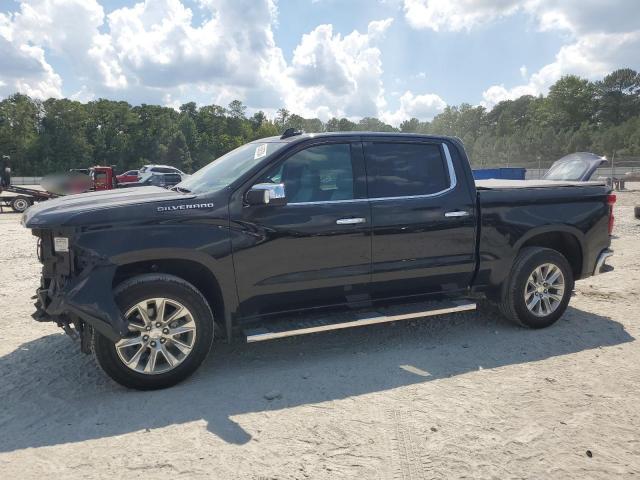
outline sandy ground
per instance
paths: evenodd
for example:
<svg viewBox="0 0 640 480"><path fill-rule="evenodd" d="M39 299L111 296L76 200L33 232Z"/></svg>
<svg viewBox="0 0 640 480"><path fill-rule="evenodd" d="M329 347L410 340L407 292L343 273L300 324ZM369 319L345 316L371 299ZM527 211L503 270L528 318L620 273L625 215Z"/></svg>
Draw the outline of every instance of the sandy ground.
<svg viewBox="0 0 640 480"><path fill-rule="evenodd" d="M31 297L40 277L33 236L19 225L19 216L10 212L0 216L0 478L129 478L297 479L546 478L640 478L640 350L639 345L640 221L633 219L633 203L640 204L640 183L634 191L618 194L614 272L579 282L568 312L554 327L541 331L529 331L513 326L484 304L479 312L246 345L215 344L213 353L193 378L173 389L145 394L118 387L95 368L92 358L79 353L79 347L52 325L33 322Z"/></svg>

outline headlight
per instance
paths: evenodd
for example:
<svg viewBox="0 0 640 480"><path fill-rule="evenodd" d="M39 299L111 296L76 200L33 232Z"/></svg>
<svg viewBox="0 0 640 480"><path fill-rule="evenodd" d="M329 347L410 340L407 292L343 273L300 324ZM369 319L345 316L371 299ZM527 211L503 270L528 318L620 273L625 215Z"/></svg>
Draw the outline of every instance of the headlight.
<svg viewBox="0 0 640 480"><path fill-rule="evenodd" d="M54 237L54 252L59 253L68 253L69 251L69 239L66 237Z"/></svg>

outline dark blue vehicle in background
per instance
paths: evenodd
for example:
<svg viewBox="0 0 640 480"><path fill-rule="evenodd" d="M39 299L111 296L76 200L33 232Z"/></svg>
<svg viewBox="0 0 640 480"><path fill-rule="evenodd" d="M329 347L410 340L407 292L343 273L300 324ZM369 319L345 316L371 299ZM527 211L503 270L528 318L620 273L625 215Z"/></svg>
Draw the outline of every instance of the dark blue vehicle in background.
<svg viewBox="0 0 640 480"><path fill-rule="evenodd" d="M72 335L80 337L83 351L93 352L104 371L121 384L144 390L170 386L189 376L207 356L215 332L230 340L237 331L250 343L287 336L476 309L475 299L483 296L497 303L507 317L524 326L541 329L554 323L566 310L575 281L607 270L615 197L605 185L596 183L503 180L475 181L461 141L450 137L362 132L307 134L287 130L283 136L257 140L228 153L171 189L147 187L73 195L37 205L25 212L23 222L38 238L43 271L34 317L40 321L54 321Z"/></svg>
<svg viewBox="0 0 640 480"><path fill-rule="evenodd" d="M501 168L494 168L474 169L473 172L474 179L478 180L495 179L524 180L526 173L526 169L519 167L503 167Z"/></svg>

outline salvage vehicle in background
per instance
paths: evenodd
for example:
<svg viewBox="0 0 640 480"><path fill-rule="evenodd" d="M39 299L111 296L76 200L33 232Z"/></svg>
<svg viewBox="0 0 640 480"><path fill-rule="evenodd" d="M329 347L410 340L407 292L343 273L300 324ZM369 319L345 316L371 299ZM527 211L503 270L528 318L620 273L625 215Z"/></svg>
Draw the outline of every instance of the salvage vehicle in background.
<svg viewBox="0 0 640 480"><path fill-rule="evenodd" d="M483 296L496 303L507 318L530 329L551 326L566 311L575 281L607 271L615 195L602 183L501 180L474 181L462 141L451 137L363 132L327 133L308 135L289 130L283 136L263 139L241 146L195 173L171 190L153 187L96 192L49 201L27 210L22 223L38 237L42 277L37 293L35 320L55 322L73 336L80 337L82 352L93 352L101 368L118 383L141 390L172 386L195 371L210 351L215 331L230 340L236 331L250 342L476 309L475 297Z"/></svg>
<svg viewBox="0 0 640 480"><path fill-rule="evenodd" d="M54 193L36 189L12 185L7 185L9 186L0 187L0 205L3 206L10 207L14 212L23 213L28 208L36 202L44 201L59 196ZM9 192L9 196L5 194Z"/></svg>
<svg viewBox="0 0 640 480"><path fill-rule="evenodd" d="M99 190L108 190L116 187L117 181L113 166L94 166L86 169L71 169L68 173L50 175L46 176L41 180L40 185L47 191L60 195L67 195Z"/></svg>
<svg viewBox="0 0 640 480"><path fill-rule="evenodd" d="M157 186L165 188L169 188L179 184L182 180L181 174L171 173L154 173L147 176L144 181L131 182L118 184L118 188L126 188L148 186Z"/></svg>
<svg viewBox="0 0 640 480"><path fill-rule="evenodd" d="M138 175L139 171L137 170L130 170L116 176L118 184L136 182L138 181Z"/></svg>
<svg viewBox="0 0 640 480"><path fill-rule="evenodd" d="M556 161L552 165L541 179L548 180L573 181L589 181L598 168L604 165L608 164L608 160L604 157L588 152L576 152L565 156Z"/></svg>
<svg viewBox="0 0 640 480"><path fill-rule="evenodd" d="M91 186L91 190L95 191L106 190L110 190L116 188L117 184L117 177L116 179L114 168L112 167L95 166L90 169Z"/></svg>
<svg viewBox="0 0 640 480"><path fill-rule="evenodd" d="M184 179L188 177L188 175L177 168L172 166L166 165L145 165L139 169L138 174L138 182L144 181L150 176L154 174L178 174Z"/></svg>

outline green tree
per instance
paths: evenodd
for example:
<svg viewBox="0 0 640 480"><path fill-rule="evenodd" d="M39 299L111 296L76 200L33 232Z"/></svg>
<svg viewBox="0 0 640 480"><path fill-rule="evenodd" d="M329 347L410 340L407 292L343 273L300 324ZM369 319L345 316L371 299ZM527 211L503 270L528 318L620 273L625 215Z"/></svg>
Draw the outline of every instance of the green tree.
<svg viewBox="0 0 640 480"><path fill-rule="evenodd" d="M411 118L411 119L403 121L400 125L400 131L403 132L415 133L419 132L420 124L420 123L419 119L415 118Z"/></svg>
<svg viewBox="0 0 640 480"><path fill-rule="evenodd" d="M551 116L556 128L565 128L578 129L583 123L592 121L594 119L596 110L596 90L595 85L587 80L574 75L568 75L563 77L550 87L547 103Z"/></svg>
<svg viewBox="0 0 640 480"><path fill-rule="evenodd" d="M634 70L627 68L617 70L606 76L603 80L596 83L599 105L598 118L604 122L617 125L636 115L640 112L640 74Z"/></svg>
<svg viewBox="0 0 640 480"><path fill-rule="evenodd" d="M374 117L364 117L356 122L348 118L332 118L324 123L319 118L308 118L281 108L272 119L260 111L247 118L245 105L239 100L232 101L227 108L216 105L199 106L193 102L184 103L178 109L146 104L132 106L125 102L101 99L84 104L67 99L34 100L20 93L0 100L0 155L11 155L11 166L16 175L38 175L96 164L116 165L119 170L131 169L146 163L168 163L189 171L202 167L230 150L251 140L280 135L286 126L310 132L363 130L384 132L397 131L452 135L462 139L472 164L478 166L518 165L547 167L560 156L581 149L612 156L640 156L640 79L638 73L630 69L619 69L595 83L574 76L563 77L551 87L548 95L535 97L528 95L498 103L491 110L467 104L448 106L430 122L413 118L404 120L398 129Z"/></svg>

